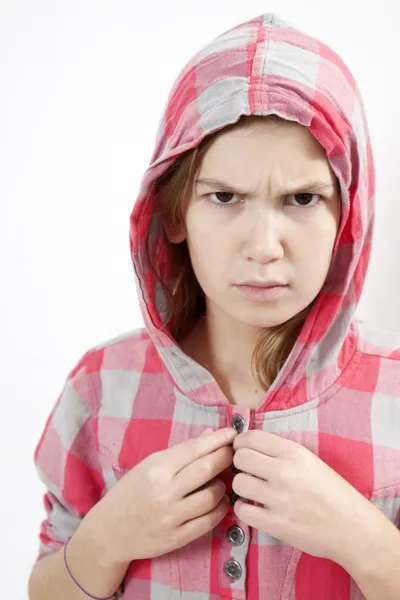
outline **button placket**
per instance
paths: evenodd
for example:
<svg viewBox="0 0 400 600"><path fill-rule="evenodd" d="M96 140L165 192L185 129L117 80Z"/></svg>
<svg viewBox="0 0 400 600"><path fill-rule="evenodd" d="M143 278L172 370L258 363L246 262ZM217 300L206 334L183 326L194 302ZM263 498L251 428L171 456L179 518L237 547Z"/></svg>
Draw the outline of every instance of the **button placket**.
<svg viewBox="0 0 400 600"><path fill-rule="evenodd" d="M244 428L245 422L244 418L241 415L237 414L233 416L231 424L233 428L235 428L238 433L242 433Z"/></svg>
<svg viewBox="0 0 400 600"><path fill-rule="evenodd" d="M242 568L240 564L240 563L235 560L227 560L224 566L224 571L227 576L231 579L234 580L239 580L242 575Z"/></svg>
<svg viewBox="0 0 400 600"><path fill-rule="evenodd" d="M243 545L245 541L245 535L243 530L237 525L231 525L227 532L227 537L232 546L232 554L236 555L236 548ZM224 563L224 573L232 580L237 580L241 578L243 574L243 569L240 563L233 558L231 558ZM242 415L237 414L232 417L231 425L240 435L244 430L245 424L245 420ZM242 497L232 491L230 495L230 500L232 507L237 500ZM232 463L232 470L234 474L240 472ZM245 546L243 546L244 550L243 549L239 551L240 557L243 551L245 552Z"/></svg>
<svg viewBox="0 0 400 600"><path fill-rule="evenodd" d="M234 546L238 546L242 545L245 539L245 535L242 529L237 525L232 525L229 529L227 533L227 536L229 540Z"/></svg>

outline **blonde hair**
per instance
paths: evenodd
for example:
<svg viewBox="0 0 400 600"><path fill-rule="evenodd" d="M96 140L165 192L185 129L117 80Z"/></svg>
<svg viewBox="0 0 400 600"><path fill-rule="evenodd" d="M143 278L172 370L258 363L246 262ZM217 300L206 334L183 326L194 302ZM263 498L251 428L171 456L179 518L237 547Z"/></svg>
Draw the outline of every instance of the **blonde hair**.
<svg viewBox="0 0 400 600"><path fill-rule="evenodd" d="M163 227L161 233L167 253L167 272L162 274L158 258L150 242L150 226L146 234L146 254L152 271L165 293L168 304L168 313L163 322L163 326L168 328L173 336L178 342L187 335L200 316L204 315L206 308L205 297L193 270L186 241L175 245L169 241ZM221 131L217 131L205 137L198 146L180 155L177 159L155 182L155 199L154 214L160 216L163 223L168 222L172 228L178 227L183 223L185 210L191 195L194 180L200 169L204 155L212 142L216 139ZM254 351L252 359L253 374L257 382L265 391L269 388L290 352L315 301L310 305L287 321L277 326L269 328L261 334ZM243 116L239 121L224 128L224 132L237 127L249 126L254 127L267 120L280 123L285 121L276 115L260 116Z"/></svg>

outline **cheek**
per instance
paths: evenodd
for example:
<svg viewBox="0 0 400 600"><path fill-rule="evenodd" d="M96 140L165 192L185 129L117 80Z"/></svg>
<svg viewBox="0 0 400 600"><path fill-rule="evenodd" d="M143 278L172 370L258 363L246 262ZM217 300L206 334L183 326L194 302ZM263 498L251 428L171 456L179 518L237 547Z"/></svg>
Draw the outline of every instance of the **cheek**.
<svg viewBox="0 0 400 600"><path fill-rule="evenodd" d="M218 269L218 265L225 262L224 257L231 255L232 237L228 227L221 227L216 215L208 213L213 210L215 211L219 209L202 210L193 208L191 212L188 213L186 222L187 236L187 242L192 262L209 268L212 266L213 270Z"/></svg>
<svg viewBox="0 0 400 600"><path fill-rule="evenodd" d="M335 242L337 229L334 223L328 223L323 226L315 227L309 236L308 243L312 248L314 253L318 251L321 255L321 259L331 255Z"/></svg>
<svg viewBox="0 0 400 600"><path fill-rule="evenodd" d="M297 264L302 275L307 274L313 279L320 278L325 278L329 269L337 233L337 224L330 214L329 218L311 223L305 229L292 236L290 244L290 254L295 265Z"/></svg>
<svg viewBox="0 0 400 600"><path fill-rule="evenodd" d="M218 261L218 254L211 241L206 239L202 240L200 237L194 238L187 237L187 242L191 261L195 271L201 269L201 271L208 272L210 269L210 265L215 265Z"/></svg>
<svg viewBox="0 0 400 600"><path fill-rule="evenodd" d="M200 284L205 284L206 280L209 280L218 269L218 265L220 261L220 254L218 246L218 237L214 235L205 227L201 227L201 224L197 223L196 226L188 226L187 231L187 243L191 261L195 274Z"/></svg>

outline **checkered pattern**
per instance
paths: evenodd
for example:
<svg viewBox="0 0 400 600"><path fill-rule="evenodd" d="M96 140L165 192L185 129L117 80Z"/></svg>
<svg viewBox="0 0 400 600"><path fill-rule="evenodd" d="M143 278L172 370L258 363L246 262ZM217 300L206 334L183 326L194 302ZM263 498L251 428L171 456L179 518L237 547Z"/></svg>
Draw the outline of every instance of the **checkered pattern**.
<svg viewBox="0 0 400 600"><path fill-rule="evenodd" d="M126 473L148 455L199 434L206 427L220 428L230 425L235 414L244 417L244 430L257 429L274 433L301 443L321 458L398 524L400 501L400 336L372 329L354 316L368 265L373 226L374 168L369 135L360 93L348 68L330 48L268 13L233 28L210 43L188 62L173 85L157 134L156 147L130 218L131 253L145 329L125 333L87 351L69 373L35 451L35 466L47 489L44 499L46 518L41 525L39 558L62 547L87 512ZM230 404L209 372L183 354L168 332L159 330L165 301L147 265L143 242L148 227L163 257L158 233L160 224L152 212L154 197L151 184L180 153L197 145L205 135L236 121L242 115L275 113L308 126L325 150L342 187L342 220L328 279L284 367L256 410ZM125 578L125 600L216 600L221 598L240 600L311 600L362 600L363 596L349 575L335 563L309 555L239 521L231 508L223 522L208 535L178 550L157 558L132 562ZM246 537L242 545L233 546L226 533L233 523L241 527ZM224 565L229 558L240 562L242 576L234 581L225 574ZM233 474L229 469L222 475L230 492Z"/></svg>

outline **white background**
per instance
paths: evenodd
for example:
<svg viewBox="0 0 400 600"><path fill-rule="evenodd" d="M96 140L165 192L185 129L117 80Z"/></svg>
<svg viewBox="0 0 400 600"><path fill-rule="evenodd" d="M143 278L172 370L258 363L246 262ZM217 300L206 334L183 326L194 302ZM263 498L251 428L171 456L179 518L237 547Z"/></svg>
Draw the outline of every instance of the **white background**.
<svg viewBox="0 0 400 600"><path fill-rule="evenodd" d="M1 378L0 461L1 473L0 542L1 598L26 600L28 575L37 552L39 523L44 517L42 498L44 490L33 467L33 451L67 374L87 349L141 324L129 251L129 216L145 169L151 159L158 122L172 83L185 63L205 44L230 27L265 12L274 12L335 48L353 72L365 100L376 165L376 235L369 275L358 314L383 328L400 329L398 247L400 228L399 194L400 182L400 146L398 62L398 23L390 0L367 6L364 0L325 2L318 0L264 0L140 1L70 0L0 0L0 136Z"/></svg>

